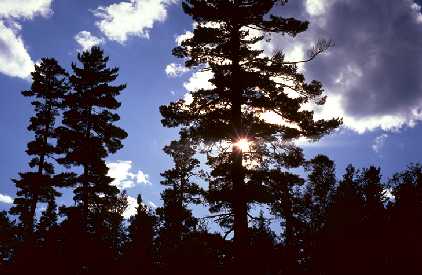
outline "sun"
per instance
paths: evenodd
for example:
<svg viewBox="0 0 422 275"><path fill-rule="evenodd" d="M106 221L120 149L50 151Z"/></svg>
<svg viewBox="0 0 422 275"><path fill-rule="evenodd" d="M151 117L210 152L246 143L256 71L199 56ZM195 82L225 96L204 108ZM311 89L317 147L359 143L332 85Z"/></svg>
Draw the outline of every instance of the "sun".
<svg viewBox="0 0 422 275"><path fill-rule="evenodd" d="M250 142L245 138L243 138L241 139L235 143L234 142L234 146L238 147L242 152L246 152L249 151Z"/></svg>

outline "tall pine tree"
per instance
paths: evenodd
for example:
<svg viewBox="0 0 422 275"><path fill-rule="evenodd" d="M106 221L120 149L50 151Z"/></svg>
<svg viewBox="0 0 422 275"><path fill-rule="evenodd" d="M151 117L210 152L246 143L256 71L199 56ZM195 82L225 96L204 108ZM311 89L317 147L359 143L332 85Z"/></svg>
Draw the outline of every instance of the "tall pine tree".
<svg viewBox="0 0 422 275"><path fill-rule="evenodd" d="M56 186L63 186L62 175L55 177L54 166L51 160L58 152L56 144L57 133L56 128L56 120L63 105L63 99L68 90L68 86L66 81L67 74L63 68L59 65L55 59L43 58L39 65L35 65L35 69L32 75L33 82L30 90L21 92L24 96L34 98L32 105L34 106L35 114L30 120L30 124L27 129L35 134L34 140L28 143L27 154L33 157L29 164L34 171L24 173L20 173L20 178L13 180L18 188L17 195L14 202L15 206L11 209L11 213L18 214L22 225L23 233L25 239L32 238L34 229L34 219L38 201L46 203L54 199L59 193L53 188Z"/></svg>
<svg viewBox="0 0 422 275"><path fill-rule="evenodd" d="M112 209L111 203L115 201L119 192L117 188L110 183L114 180L107 175L108 171L105 160L110 153L114 153L123 146L121 141L127 137L127 133L113 124L121 118L114 111L122 105L115 99L126 86L122 85L113 86L111 83L115 81L118 76L118 68L107 68L108 59L99 47L94 47L90 50L77 55L82 67L72 64L73 73L70 77L71 91L65 98L66 110L63 117L63 127L59 127L59 145L65 155L58 161L67 166L81 167L82 171L75 181L74 199L82 217L81 224L85 231L95 233L95 222L98 215L104 214L103 210Z"/></svg>
<svg viewBox="0 0 422 275"><path fill-rule="evenodd" d="M212 203L220 204L219 209L226 208L231 216L233 223L236 262L240 263L248 251L248 210L250 203L264 201L262 184L250 179L259 168L269 167L267 154L270 158L271 143L277 142L285 150L285 144L300 137L316 139L336 128L341 122L339 119L314 121L313 112L300 108L306 103L312 102L321 105L325 102L321 83L317 81L306 82L304 76L297 69L298 62L287 61L280 50L269 56L264 55L262 50L256 49L256 45L272 33L286 34L294 36L306 30L309 24L292 18L285 18L269 14L276 4L283 4L288 1L276 0L185 0L182 5L185 12L196 22L192 37L182 42L180 46L172 50L175 56L187 59L185 63L188 68L196 67L213 72L212 88L192 91L192 103L181 100L160 108L164 118L162 122L165 127L187 127L180 134L208 145L225 145L229 144L228 148L214 147L211 151L215 156L208 159L213 171L209 189L214 194L210 198ZM331 45L322 42L317 44L308 60L312 59ZM266 113L278 114L280 123L270 123L262 117ZM253 140L252 148L247 152L239 145ZM248 161L255 165L243 165Z"/></svg>
<svg viewBox="0 0 422 275"><path fill-rule="evenodd" d="M58 130L59 136L58 143L63 155L59 162L68 167L73 167L79 173L73 180L75 206L63 207L62 212L68 217L65 222L64 233L65 252L71 257L76 257L69 272L88 274L104 272L109 268L115 254L110 249L116 246L115 241L108 238L117 234L122 213L122 207L126 205L125 198L120 198L118 188L112 184L113 179L109 177L105 159L108 155L122 148L122 140L127 137L127 133L114 124L121 118L115 112L121 105L116 98L126 86L122 85L112 85L118 76L118 68L109 68L107 64L109 59L98 46L77 55L80 64L72 64L73 74L69 77L71 90L66 96L64 102L66 107L63 117L62 126Z"/></svg>

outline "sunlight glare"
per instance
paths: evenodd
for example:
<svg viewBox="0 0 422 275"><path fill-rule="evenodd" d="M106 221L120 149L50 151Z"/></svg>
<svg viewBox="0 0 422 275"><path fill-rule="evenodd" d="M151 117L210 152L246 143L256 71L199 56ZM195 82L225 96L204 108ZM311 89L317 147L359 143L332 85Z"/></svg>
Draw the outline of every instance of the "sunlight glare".
<svg viewBox="0 0 422 275"><path fill-rule="evenodd" d="M241 139L233 145L239 148L243 152L247 152L249 149L250 143L247 138L243 138Z"/></svg>

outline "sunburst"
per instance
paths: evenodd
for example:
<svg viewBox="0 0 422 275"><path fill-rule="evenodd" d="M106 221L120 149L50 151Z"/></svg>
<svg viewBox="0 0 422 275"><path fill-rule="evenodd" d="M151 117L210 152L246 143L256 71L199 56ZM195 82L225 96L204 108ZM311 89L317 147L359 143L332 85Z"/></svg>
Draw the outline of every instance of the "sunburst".
<svg viewBox="0 0 422 275"><path fill-rule="evenodd" d="M240 139L235 143L234 144L235 147L239 148L242 152L246 152L249 151L250 146L250 142L249 140L245 138L242 138Z"/></svg>

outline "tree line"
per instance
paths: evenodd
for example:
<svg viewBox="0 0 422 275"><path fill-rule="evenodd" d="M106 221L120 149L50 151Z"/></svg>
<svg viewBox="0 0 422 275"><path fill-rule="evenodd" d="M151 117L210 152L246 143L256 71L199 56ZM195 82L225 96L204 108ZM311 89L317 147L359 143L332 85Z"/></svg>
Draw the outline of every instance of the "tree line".
<svg viewBox="0 0 422 275"><path fill-rule="evenodd" d="M118 68L108 68L108 58L98 46L79 54L69 74L52 58L43 58L33 71L31 89L21 94L31 98L34 111L27 128L35 137L28 144L26 153L32 157L27 170L13 180L17 188L13 208L0 214L0 273L5 274L277 274L419 274L417 262L421 255L422 205L422 165L414 164L382 183L380 167L370 167L359 170L349 165L340 181L336 177L334 162L322 154L308 160L294 141L303 137L316 141L341 125L342 119L316 120L312 108L323 106L326 98L321 82L307 79L298 68L299 64L309 62L333 46L329 40L316 41L306 60L287 60L281 49L270 55L255 45L269 41L275 33L294 37L307 30L310 22L274 15L286 4L287 0L184 0L182 4L183 11L195 21L193 34L173 50L173 55L183 59L187 68L213 72L209 88L191 91L191 102L182 99L160 107L163 126L179 128L179 137L163 149L173 160L173 166L162 173L162 206L155 210L148 207L139 194L136 214L127 221L122 217L127 205L127 195L112 184L105 159L120 149L128 133L115 125L120 118L116 111L120 106L117 97L127 86L115 83L118 77ZM58 206L57 200L64 188L73 191L73 204ZM211 215L196 218L191 212L195 204L207 206ZM209 220L216 222L222 229L215 233L206 226ZM264 119L267 113L278 118L277 124ZM293 173L291 169L303 167L305 176ZM41 204L46 206L40 215L36 214ZM269 211L254 214L259 207ZM281 229L275 230L274 223L279 223Z"/></svg>

